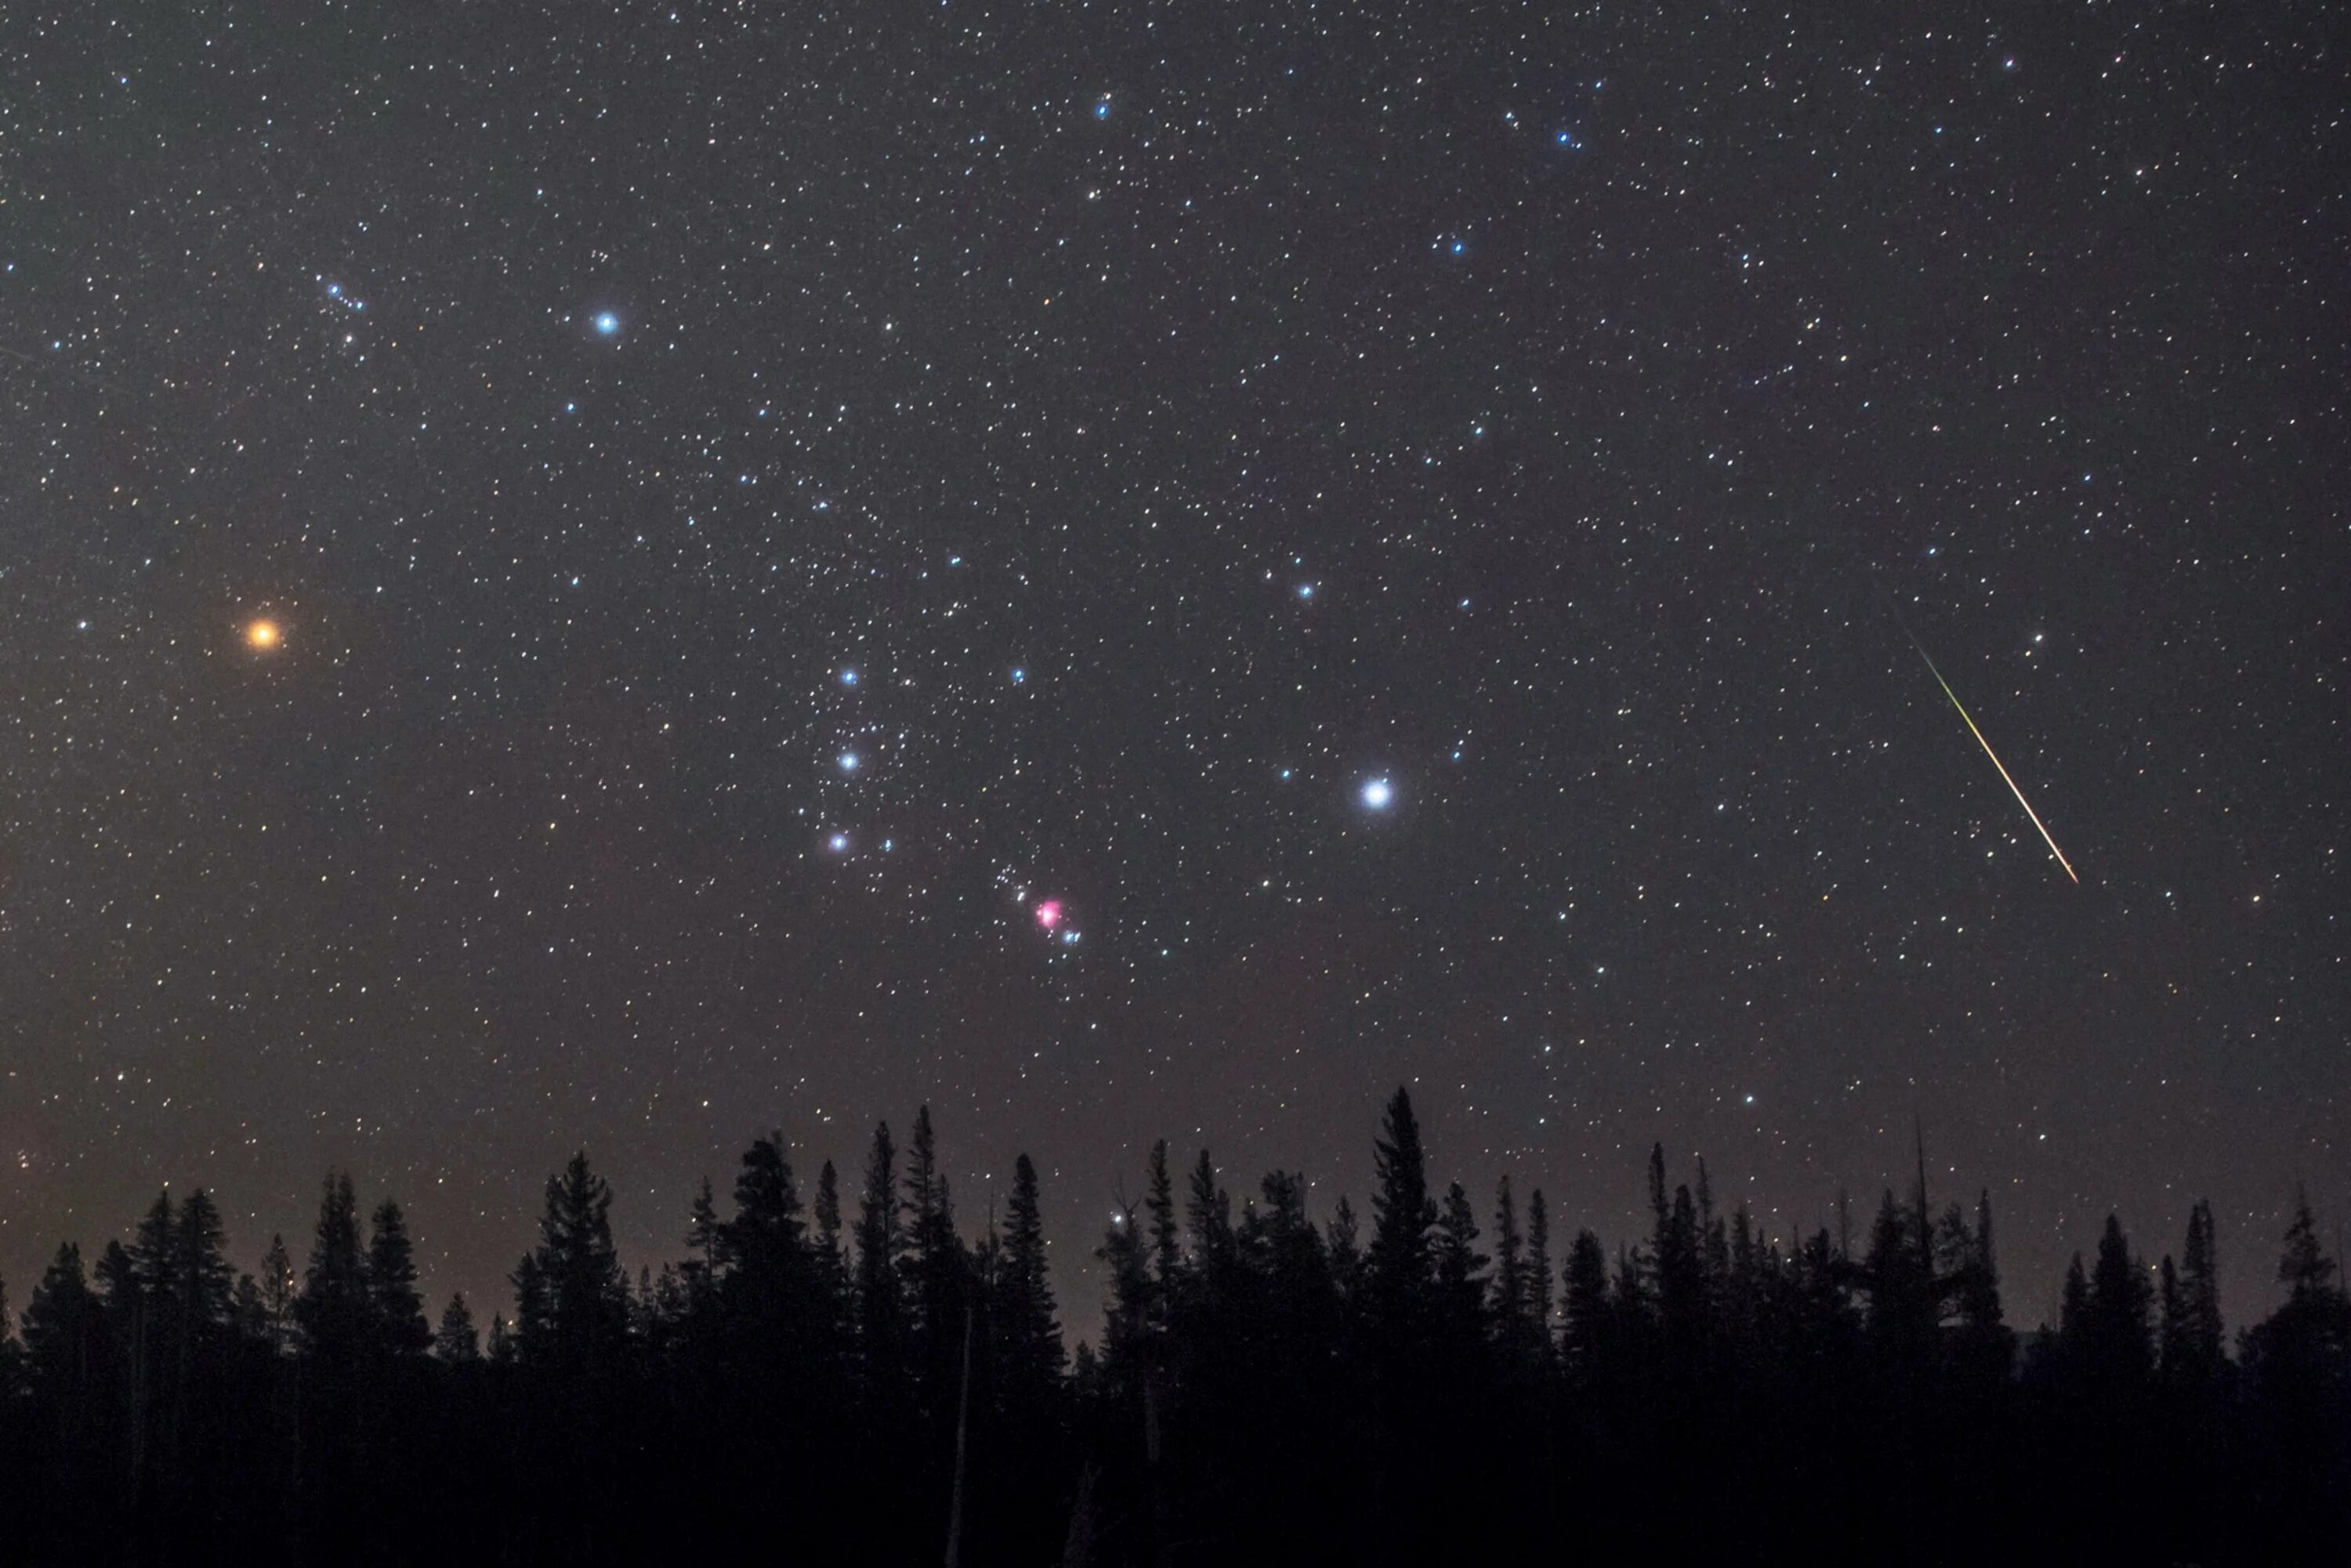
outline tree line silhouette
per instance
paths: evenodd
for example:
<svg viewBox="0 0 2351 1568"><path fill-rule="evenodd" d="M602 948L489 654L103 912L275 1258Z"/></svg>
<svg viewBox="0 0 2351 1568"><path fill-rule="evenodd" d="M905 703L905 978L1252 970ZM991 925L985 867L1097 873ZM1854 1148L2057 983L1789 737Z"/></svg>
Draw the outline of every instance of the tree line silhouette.
<svg viewBox="0 0 2351 1568"><path fill-rule="evenodd" d="M329 1176L304 1268L276 1238L254 1274L232 1270L211 1195L163 1196L94 1262L62 1245L0 1352L0 1559L149 1562L600 1563L759 1552L781 1560L1047 1565L1660 1560L2345 1562L2351 1551L2351 1308L2304 1202L2283 1239L2283 1305L2226 1343L2210 1206L2195 1205L2180 1251L2148 1269L2110 1217L2093 1260L2067 1270L2058 1323L2021 1340L2004 1318L1989 1199L1932 1209L1923 1162L1907 1197L1887 1191L1858 1243L1847 1216L1783 1251L1743 1207L1719 1211L1702 1159L1686 1185L1651 1151L1649 1235L1613 1251L1582 1229L1557 1249L1543 1194L1434 1188L1408 1094L1398 1089L1380 1127L1367 1229L1348 1200L1317 1225L1300 1174L1276 1170L1237 1206L1205 1149L1179 1182L1163 1141L1150 1151L1141 1205L1109 1226L1103 1343L1065 1353L1030 1159L975 1243L959 1228L925 1109L903 1153L877 1128L852 1219L829 1161L805 1200L779 1134L750 1144L725 1212L705 1178L685 1220L684 1259L627 1279L611 1237L611 1190L581 1154L548 1182L538 1241L513 1270L514 1311L478 1323L462 1296L428 1321L403 1211L388 1198L363 1216L349 1176Z"/></svg>

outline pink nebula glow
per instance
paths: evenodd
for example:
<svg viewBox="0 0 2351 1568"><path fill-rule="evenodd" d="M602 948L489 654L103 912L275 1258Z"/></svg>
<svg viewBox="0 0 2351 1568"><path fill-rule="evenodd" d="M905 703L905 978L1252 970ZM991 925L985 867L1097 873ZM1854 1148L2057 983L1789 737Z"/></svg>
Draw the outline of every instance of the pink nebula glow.
<svg viewBox="0 0 2351 1568"><path fill-rule="evenodd" d="M1061 903L1057 900L1044 900L1036 904L1034 910L1035 917L1040 926L1050 932L1057 927L1062 916L1063 909Z"/></svg>

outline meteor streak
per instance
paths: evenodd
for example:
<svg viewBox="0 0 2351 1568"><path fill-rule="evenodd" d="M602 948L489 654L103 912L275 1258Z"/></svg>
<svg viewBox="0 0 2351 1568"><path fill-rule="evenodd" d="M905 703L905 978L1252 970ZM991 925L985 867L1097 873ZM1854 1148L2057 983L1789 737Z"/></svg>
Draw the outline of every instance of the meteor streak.
<svg viewBox="0 0 2351 1568"><path fill-rule="evenodd" d="M2081 880L2054 841L2053 838L2030 804L2020 787L1998 757L1970 715L1967 711L1922 644L1901 620L1897 610L1896 620L1944 693L1991 761L2050 849L2057 862L2075 884Z"/></svg>

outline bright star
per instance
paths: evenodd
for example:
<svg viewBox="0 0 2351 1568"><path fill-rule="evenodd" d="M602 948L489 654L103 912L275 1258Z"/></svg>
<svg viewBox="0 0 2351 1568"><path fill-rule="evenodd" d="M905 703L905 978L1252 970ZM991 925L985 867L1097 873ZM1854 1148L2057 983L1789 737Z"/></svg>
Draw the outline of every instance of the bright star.
<svg viewBox="0 0 2351 1568"><path fill-rule="evenodd" d="M599 334L609 337L617 334L621 325L619 318L614 313L605 312L597 315L593 320L594 329Z"/></svg>
<svg viewBox="0 0 2351 1568"><path fill-rule="evenodd" d="M1374 810L1385 810L1393 801L1393 787L1388 779L1382 778L1366 781L1361 789L1360 797L1364 806Z"/></svg>
<svg viewBox="0 0 2351 1568"><path fill-rule="evenodd" d="M282 630L276 622L266 619L258 619L247 624L244 637L248 646L258 651L267 651L277 648L282 642Z"/></svg>
<svg viewBox="0 0 2351 1568"><path fill-rule="evenodd" d="M844 852L848 848L850 841L846 833L836 833L828 841L828 847L835 853Z"/></svg>
<svg viewBox="0 0 2351 1568"><path fill-rule="evenodd" d="M855 668L844 668L840 673L841 683L845 685L853 686L857 685L859 680L859 674Z"/></svg>
<svg viewBox="0 0 2351 1568"><path fill-rule="evenodd" d="M855 772L862 763L859 755L853 751L845 751L839 756L838 762L840 767L843 771Z"/></svg>

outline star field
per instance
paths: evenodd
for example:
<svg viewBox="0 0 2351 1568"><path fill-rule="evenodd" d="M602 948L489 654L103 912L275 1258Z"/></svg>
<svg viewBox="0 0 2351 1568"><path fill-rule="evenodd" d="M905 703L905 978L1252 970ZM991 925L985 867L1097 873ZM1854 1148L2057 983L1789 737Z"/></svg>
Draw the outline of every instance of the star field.
<svg viewBox="0 0 2351 1568"><path fill-rule="evenodd" d="M1993 1190L2015 1319L2032 1323L2111 1207L2153 1254L2211 1197L2239 1319L2268 1301L2267 1258L2297 1179L2325 1214L2351 1211L2344 904L2346 494L2340 24L2090 6L1709 16L1537 6L1023 9L956 1L905 15L712 5L12 17L0 158L0 1277L22 1288L58 1240L124 1223L164 1180L217 1188L246 1267L275 1229L303 1238L329 1164L408 1206L431 1291L499 1296L548 1172L580 1143L610 1176L629 1263L675 1254L694 1183L768 1126L852 1172L872 1124L931 1103L969 1223L1019 1149L1039 1160L1066 1312L1091 1328L1092 1236L1155 1136L1241 1173L1303 1166L1321 1205L1366 1190L1378 1103L1411 1082L1440 1178L1543 1186L1564 1223L1628 1234L1649 1140L1697 1153L1782 1236L1906 1172L1920 1118L1938 1200ZM1930 652L2082 875L2071 884L1922 666L1887 601Z"/></svg>

